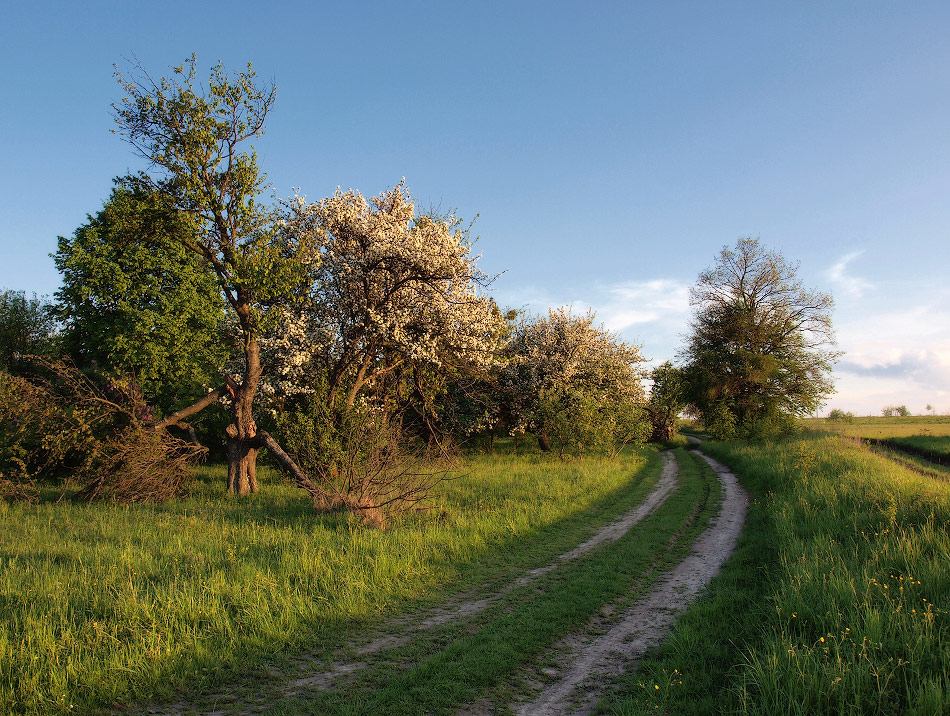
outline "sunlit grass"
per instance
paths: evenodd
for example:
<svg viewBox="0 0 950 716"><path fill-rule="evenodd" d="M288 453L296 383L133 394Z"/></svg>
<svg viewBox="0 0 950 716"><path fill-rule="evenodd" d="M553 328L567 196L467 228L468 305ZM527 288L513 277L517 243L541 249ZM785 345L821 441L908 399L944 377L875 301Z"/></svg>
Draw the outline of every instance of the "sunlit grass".
<svg viewBox="0 0 950 716"><path fill-rule="evenodd" d="M617 714L657 713L682 714L734 713L763 714L946 714L950 699L950 487L946 482L919 475L858 445L833 437L811 437L755 444L708 444L708 451L737 470L753 496L748 525L737 554L713 584L709 596L693 607L678 627L672 639L629 680L625 697L609 707Z"/></svg>
<svg viewBox="0 0 950 716"><path fill-rule="evenodd" d="M807 428L832 432L847 436L879 439L900 438L919 435L945 437L950 436L950 416L942 415L941 416L875 417L854 417L853 422L839 421L830 421L824 418L814 418L802 420L802 424Z"/></svg>
<svg viewBox="0 0 950 716"><path fill-rule="evenodd" d="M243 500L226 496L222 468L204 468L189 498L157 506L45 504L0 505L0 712L15 714L84 713L103 705L168 697L185 684L197 691L241 673L260 670L280 652L333 647L389 615L425 604L523 565L540 562L575 542L647 492L658 475L656 454L633 452L616 461L593 459L563 463L538 457L505 455L471 457L440 489L430 512L404 518L385 531L365 529L344 514L316 515L303 494L265 474L262 493Z"/></svg>

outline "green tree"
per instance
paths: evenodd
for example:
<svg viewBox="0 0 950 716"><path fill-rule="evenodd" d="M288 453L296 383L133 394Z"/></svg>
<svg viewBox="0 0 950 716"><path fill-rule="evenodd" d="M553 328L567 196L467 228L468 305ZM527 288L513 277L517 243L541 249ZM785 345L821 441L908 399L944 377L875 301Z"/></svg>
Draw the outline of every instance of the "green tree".
<svg viewBox="0 0 950 716"><path fill-rule="evenodd" d="M196 254L186 246L196 241L196 229L189 216L174 209L164 195L119 181L104 207L68 238L60 237L54 260L64 279L57 293L56 314L62 322L63 349L79 366L96 366L103 370L134 376L147 399L166 412L201 394L208 383L219 381L218 371L229 355L219 332L226 312L219 285Z"/></svg>
<svg viewBox="0 0 950 716"><path fill-rule="evenodd" d="M669 360L652 370L649 376L652 382L650 397L647 403L646 408L650 418L652 429L650 440L656 442L663 442L672 440L675 432L677 416L685 406L686 400L685 376L683 370L673 365Z"/></svg>
<svg viewBox="0 0 950 716"><path fill-rule="evenodd" d="M45 299L34 295L28 299L24 291L4 290L0 292L0 370L16 374L22 369L24 357L32 355L48 355L56 351L57 324L53 314L51 304Z"/></svg>
<svg viewBox="0 0 950 716"><path fill-rule="evenodd" d="M853 423L854 415L851 411L846 412L837 408L830 411L826 419L830 422L842 422Z"/></svg>
<svg viewBox="0 0 950 716"><path fill-rule="evenodd" d="M134 186L163 196L170 206L188 217L195 229L194 237L178 237L182 245L201 259L208 274L215 279L233 318L238 357L225 372L225 384L156 425L160 427L185 419L225 396L229 400L231 421L227 428L228 486L231 493L246 494L257 490L256 465L258 451L267 445L280 459L288 458L265 432L259 430L253 413L263 373L260 338L276 321L285 305L309 286L308 268L291 233L279 231L274 211L259 201L267 185L250 142L263 133L266 118L275 103L275 87L257 87L252 69L229 75L220 63L212 69L205 91L196 86L196 61L194 55L167 76L155 82L139 64L132 67L127 77L115 72L125 96L113 109L119 133L149 164L149 169L134 176ZM303 487L313 488L289 461L287 466Z"/></svg>
<svg viewBox="0 0 950 716"><path fill-rule="evenodd" d="M797 276L797 265L788 262L780 253L767 250L755 238L741 238L733 249L723 248L714 267L701 273L697 285L691 290L690 301L695 308L687 345L682 354L689 383L689 403L710 431L719 437L760 435L790 429L793 417L811 414L832 390L831 368L839 353L835 351L831 314L833 303L830 295L804 288Z"/></svg>

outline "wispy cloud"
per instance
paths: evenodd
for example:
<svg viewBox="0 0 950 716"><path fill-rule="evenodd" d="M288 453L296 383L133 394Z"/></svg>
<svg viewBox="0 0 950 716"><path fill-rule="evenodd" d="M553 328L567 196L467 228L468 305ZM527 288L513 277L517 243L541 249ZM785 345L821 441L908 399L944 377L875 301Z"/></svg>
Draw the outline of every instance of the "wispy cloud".
<svg viewBox="0 0 950 716"><path fill-rule="evenodd" d="M676 321L680 326L689 310L687 285L671 279L658 279L649 281L627 282L607 287L601 290L601 295L594 305L606 326L615 331L622 331L635 326L666 321Z"/></svg>
<svg viewBox="0 0 950 716"><path fill-rule="evenodd" d="M920 350L918 351L901 351L895 359L879 362L865 363L846 359L841 361L836 368L841 371L863 377L901 379L913 382L923 387L936 389L950 384L950 360L945 352L933 350Z"/></svg>
<svg viewBox="0 0 950 716"><path fill-rule="evenodd" d="M865 279L859 277L848 275L846 272L849 264L863 254L863 250L857 250L847 254L825 272L828 279L839 287L847 294L853 297L857 298L861 297L866 290L873 288L873 284Z"/></svg>
<svg viewBox="0 0 950 716"><path fill-rule="evenodd" d="M529 287L503 293L497 297L502 305L526 308L530 312L544 314L550 308L569 305L575 313L583 313L590 309L594 311L598 321L610 330L619 334L627 341L642 345L647 356L657 361L673 358L677 352L681 334L686 328L689 312L689 285L675 279L655 279L643 281L631 281L583 287L557 294L544 289Z"/></svg>

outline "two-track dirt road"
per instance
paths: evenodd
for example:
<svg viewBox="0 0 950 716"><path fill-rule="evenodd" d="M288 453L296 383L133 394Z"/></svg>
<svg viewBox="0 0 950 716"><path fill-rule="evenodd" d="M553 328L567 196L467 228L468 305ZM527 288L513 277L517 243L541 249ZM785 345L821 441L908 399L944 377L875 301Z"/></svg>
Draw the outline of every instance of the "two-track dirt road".
<svg viewBox="0 0 950 716"><path fill-rule="evenodd" d="M735 548L746 513L746 495L729 469L702 455L716 473L723 490L718 511L692 545L687 556L654 579L641 595L618 611L606 607L590 623L559 640L545 656L545 662L555 664L544 669L543 684L531 678L531 666L507 693L516 695L507 704L488 699L464 707L458 714L478 715L494 713L499 709L525 715L588 714L613 676L631 670L649 647L659 643L675 622L676 616L705 588ZM589 538L545 565L519 575L490 595L456 599L426 613L390 623L362 644L354 645L333 659L302 657L293 677L274 673L274 682L256 698L245 700L235 694L221 693L214 708L203 709L185 701L149 709L149 713L175 716L190 714L250 716L280 708L281 702L325 690L347 690L347 682L380 655L406 645L419 636L453 622L469 619L493 606L510 593L584 557L597 548L617 541L666 502L678 485L678 464L672 453L664 453L662 474L648 497Z"/></svg>

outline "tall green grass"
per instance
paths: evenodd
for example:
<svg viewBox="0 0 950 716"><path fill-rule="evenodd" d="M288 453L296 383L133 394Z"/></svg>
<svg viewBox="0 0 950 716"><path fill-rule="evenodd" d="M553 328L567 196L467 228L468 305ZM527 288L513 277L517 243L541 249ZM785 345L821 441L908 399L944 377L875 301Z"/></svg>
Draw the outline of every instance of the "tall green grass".
<svg viewBox="0 0 950 716"><path fill-rule="evenodd" d="M666 645L645 662L626 683L623 696L605 708L616 714L664 713L675 714L741 713L748 714L946 714L950 709L950 485L919 475L854 443L831 436L814 436L755 444L709 443L704 449L734 468L753 495L748 524L736 556L711 586L709 595L690 610Z"/></svg>
<svg viewBox="0 0 950 716"><path fill-rule="evenodd" d="M659 474L657 455L635 452L613 461L594 459L563 463L532 457L506 455L473 457L443 485L430 513L409 516L385 531L363 529L345 515L316 515L301 493L265 475L262 493L238 500L224 494L221 468L203 470L189 498L155 506L45 504L0 506L0 714L88 713L113 703L139 702L169 697L185 685L199 692L241 674L265 673L267 664L296 649L330 650L390 615L436 601L447 594L548 559L647 494Z"/></svg>

